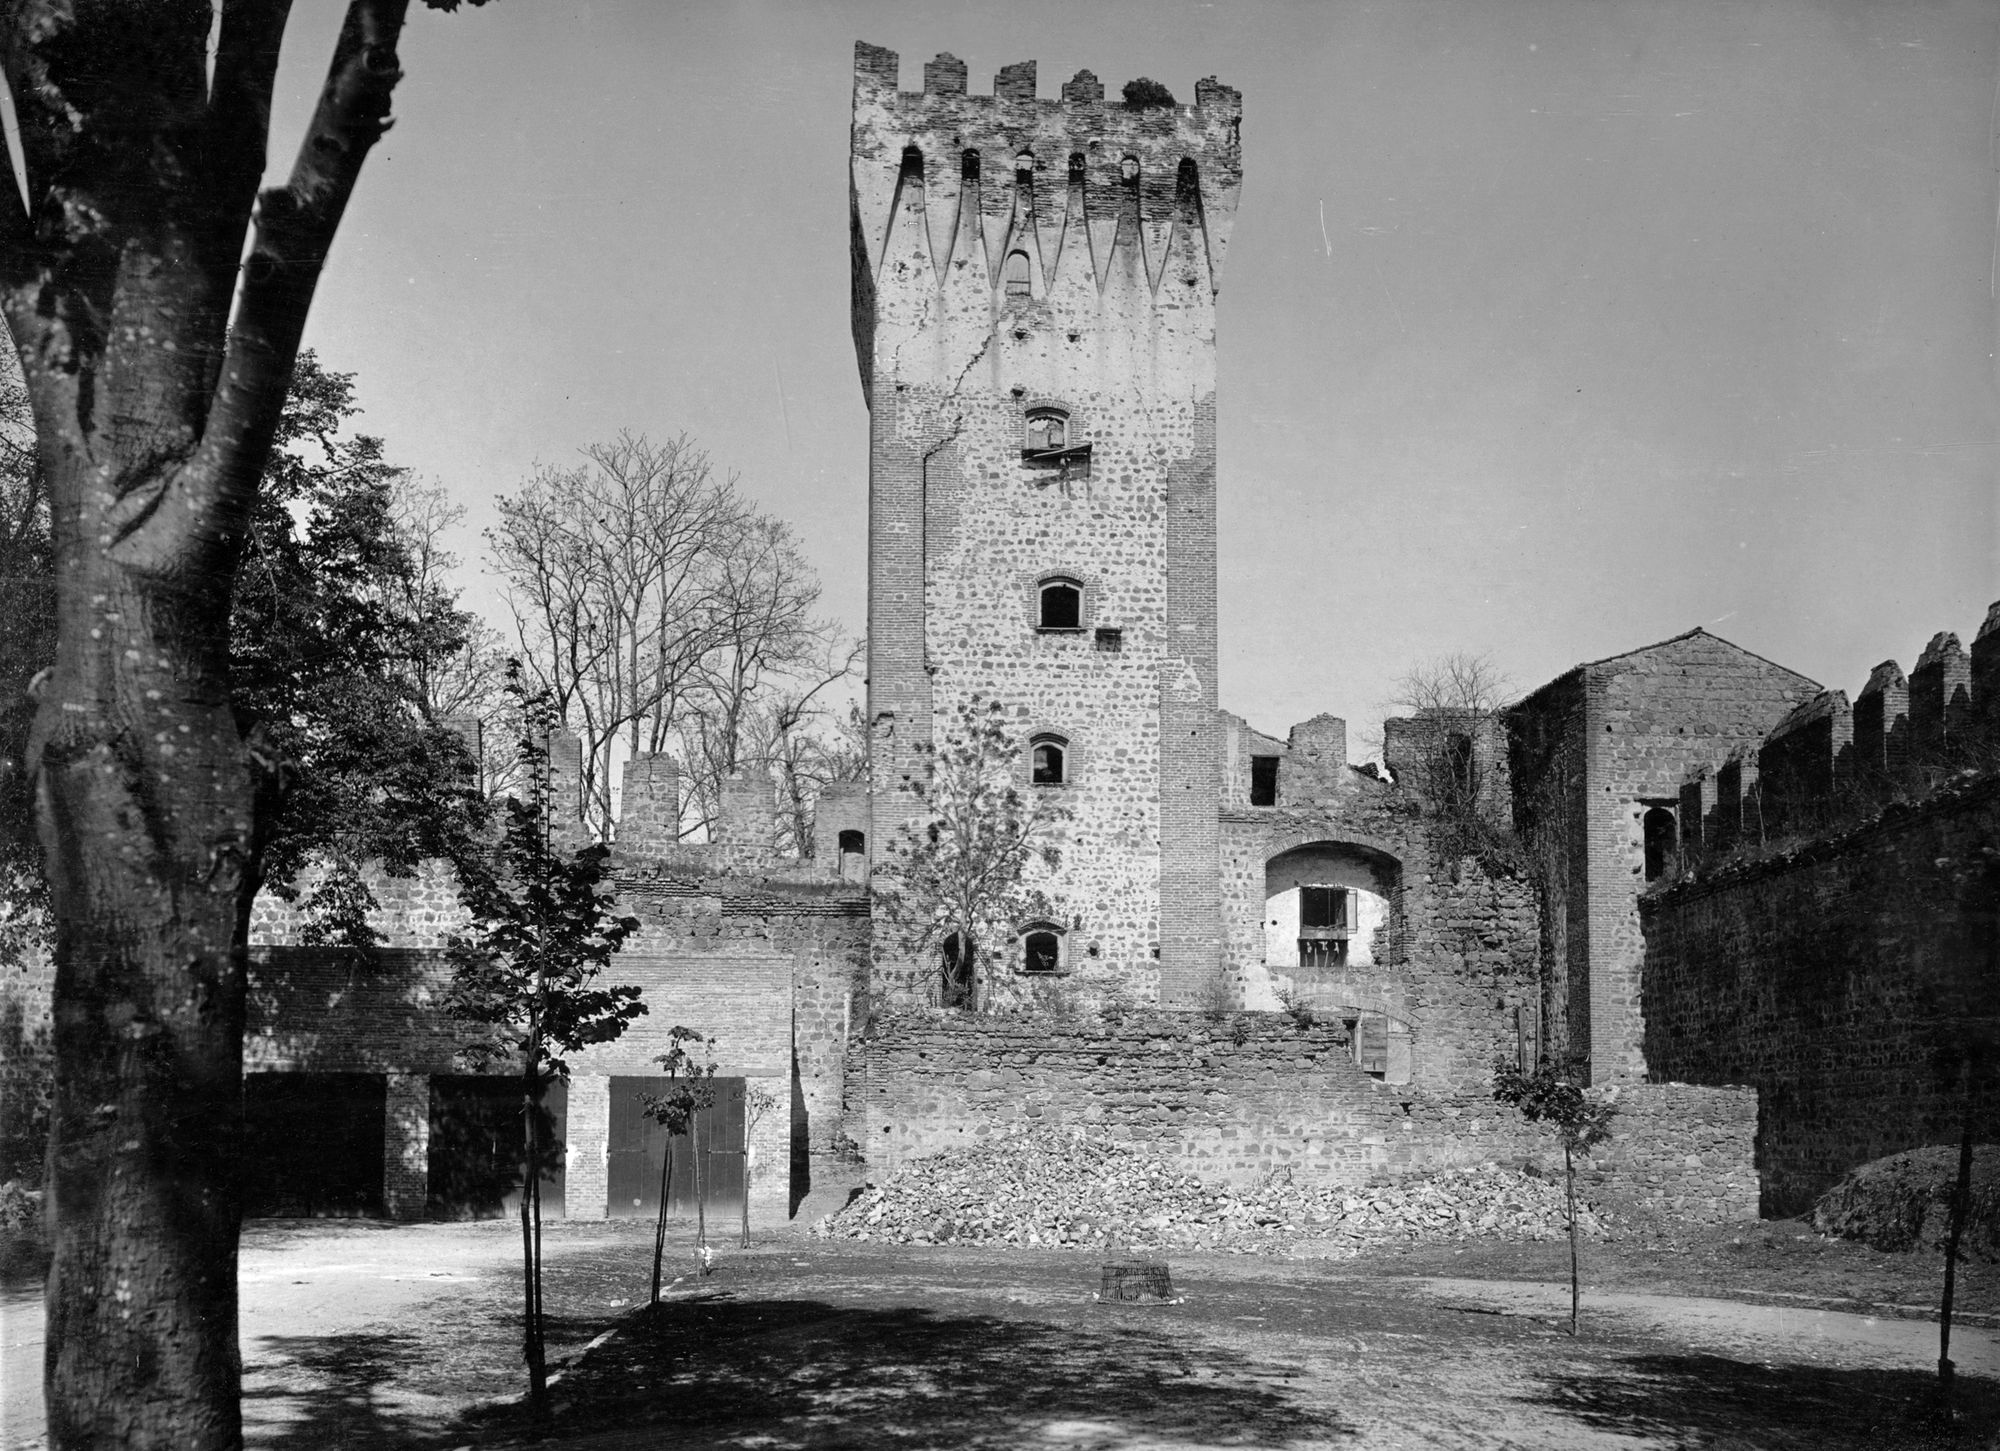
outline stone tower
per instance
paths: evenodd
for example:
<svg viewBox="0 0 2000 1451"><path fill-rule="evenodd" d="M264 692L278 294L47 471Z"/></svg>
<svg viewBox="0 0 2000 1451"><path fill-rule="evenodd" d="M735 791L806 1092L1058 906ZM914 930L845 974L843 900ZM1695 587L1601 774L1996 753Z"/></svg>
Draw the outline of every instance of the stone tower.
<svg viewBox="0 0 2000 1451"><path fill-rule="evenodd" d="M1060 968L1172 1007L1207 1003L1219 973L1215 534L1215 296L1240 187L1239 93L1210 78L1196 84L1195 104L1129 109L1086 70L1062 86L1060 99L1038 99L1033 61L1003 68L990 95L968 95L966 65L948 54L926 64L921 92L899 91L897 54L857 44L851 157L853 329L871 421L868 710L872 724L871 851L914 813L907 789L926 742L974 693L1003 702L1021 733L1027 789L1058 791L1069 815L1058 877ZM1043 960L1016 946L1016 967L1048 967Z"/></svg>

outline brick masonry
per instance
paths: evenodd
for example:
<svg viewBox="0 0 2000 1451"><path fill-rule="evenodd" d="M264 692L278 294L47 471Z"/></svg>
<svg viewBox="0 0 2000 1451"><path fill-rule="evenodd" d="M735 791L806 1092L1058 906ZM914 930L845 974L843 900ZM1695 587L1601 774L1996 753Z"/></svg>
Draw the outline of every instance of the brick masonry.
<svg viewBox="0 0 2000 1451"><path fill-rule="evenodd" d="M1963 1032L2000 1013L2000 876L2000 780L1988 779L1915 806L1895 807L1862 827L1671 888L1645 904L1646 1059L1653 1071L1699 1083L1738 1082L1754 1085L1763 1100L1757 1150L1767 1213L1796 1214L1851 1166L1906 1148L1956 1140L1963 1102L1958 1066ZM1980 1079L1979 1138L1986 1143L2000 1133L2000 1074L1990 1060Z"/></svg>
<svg viewBox="0 0 2000 1451"><path fill-rule="evenodd" d="M1240 187L1239 96L1211 80L1196 86L1196 105L1131 113L1082 75L1051 100L1036 99L1032 62L1003 71L991 96L966 94L962 64L943 56L926 67L924 91L900 92L894 52L857 46L851 159L855 342L871 414L869 706L874 797L872 848L876 862L913 809L906 783L924 769L922 749L974 695L1003 702L1022 736L1051 731L1071 743L1063 865L1051 886L1073 935L1096 950L1069 956L1083 987L1191 1004L1216 975L1214 293ZM1077 633L1039 631L1033 611L1037 581L1060 574L1084 585L1085 616ZM1068 442L1090 452L1060 467L1023 457L1027 409L1055 407L1068 414ZM933 998L933 973L877 942L877 992L915 1003ZM1099 628L1121 631L1119 651L1095 648Z"/></svg>
<svg viewBox="0 0 2000 1451"><path fill-rule="evenodd" d="M1543 895L1543 936L1552 955L1549 979L1556 1000L1550 1016L1566 1035L1567 1050L1585 1058L1595 1083L1645 1077L1639 978L1644 953L1637 902L1645 882L1642 819L1653 805L1678 806L1680 789L1692 768L1720 760L1733 749L1754 745L1792 709L1818 692L1817 684L1698 629L1667 641L1580 667L1530 695L1508 712L1516 820Z"/></svg>

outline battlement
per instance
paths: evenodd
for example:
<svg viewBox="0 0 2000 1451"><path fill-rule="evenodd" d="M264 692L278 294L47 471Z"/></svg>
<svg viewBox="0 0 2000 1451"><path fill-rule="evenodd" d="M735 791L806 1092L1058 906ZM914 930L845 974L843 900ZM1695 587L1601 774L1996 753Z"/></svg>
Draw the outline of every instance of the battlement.
<svg viewBox="0 0 2000 1451"><path fill-rule="evenodd" d="M865 384L879 292L952 286L995 295L997 307L1043 305L1071 311L1120 286L1150 297L1159 308L1184 311L1196 298L1211 307L1241 186L1240 93L1211 77L1196 83L1195 103L1134 107L1106 98L1104 85L1089 71L1078 72L1053 99L1038 97L1034 61L1008 65L994 79L992 95L969 94L965 62L945 53L925 65L922 91L899 90L897 54L863 42L856 49L851 171L856 328Z"/></svg>
<svg viewBox="0 0 2000 1451"><path fill-rule="evenodd" d="M1907 676L1893 659L1876 665L1851 703L1845 691L1827 690L1793 709L1758 745L1691 774L1680 790L1680 840L1683 846L1725 849L1739 840L1816 830L1845 810L1865 808L1899 794L1920 794L1957 773L2000 769L2000 602L1993 604L1968 652L1955 633L1933 635Z"/></svg>

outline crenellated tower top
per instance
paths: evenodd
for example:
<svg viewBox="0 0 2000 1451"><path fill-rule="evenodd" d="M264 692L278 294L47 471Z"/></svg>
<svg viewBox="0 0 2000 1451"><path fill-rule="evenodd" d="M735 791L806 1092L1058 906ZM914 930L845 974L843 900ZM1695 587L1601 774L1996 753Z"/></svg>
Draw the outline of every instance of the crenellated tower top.
<svg viewBox="0 0 2000 1451"><path fill-rule="evenodd" d="M1164 322L1167 331L1212 346L1213 302L1240 189L1240 93L1211 77L1196 83L1194 104L1125 105L1086 69L1062 86L1060 98L1038 98L1034 61L1008 65L994 79L992 95L968 94L966 63L944 53L924 65L922 91L900 91L898 54L863 42L856 46L852 150L854 323L864 386L870 383L883 327L900 346L912 329L930 330L948 310L965 324L974 293L990 296L987 322L1057 326L1076 340L1111 313L1126 334Z"/></svg>

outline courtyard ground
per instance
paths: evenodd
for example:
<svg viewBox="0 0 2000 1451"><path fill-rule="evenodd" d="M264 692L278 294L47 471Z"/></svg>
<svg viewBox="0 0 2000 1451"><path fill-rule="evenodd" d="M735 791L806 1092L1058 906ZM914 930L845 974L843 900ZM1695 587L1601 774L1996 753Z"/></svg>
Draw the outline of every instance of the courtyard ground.
<svg viewBox="0 0 2000 1451"><path fill-rule="evenodd" d="M511 1226L265 1222L247 1229L242 1269L247 1444L268 1451L481 1447L1042 1447L1105 1451L1196 1447L1709 1448L1725 1451L1994 1445L2000 1432L2000 1283L1990 1266L1969 1266L1962 1303L1973 1321L1955 1332L1962 1418L1948 1435L1927 1424L1938 1326L1920 1317L1935 1300L1937 1261L1817 1240L1796 1224L1755 1224L1658 1243L1587 1246L1583 1337L1568 1336L1564 1246L1481 1242L1344 1258L1175 1255L1176 1305L1095 1305L1099 1256L1088 1253L830 1243L785 1230L742 1250L723 1237L714 1275L700 1277L679 1228L667 1307L646 1313L649 1225L555 1223L548 1240L552 1356L564 1365L548 1437L536 1443L520 1415L517 1237ZM6 1446L36 1445L39 1304L19 1286L5 1296Z"/></svg>

